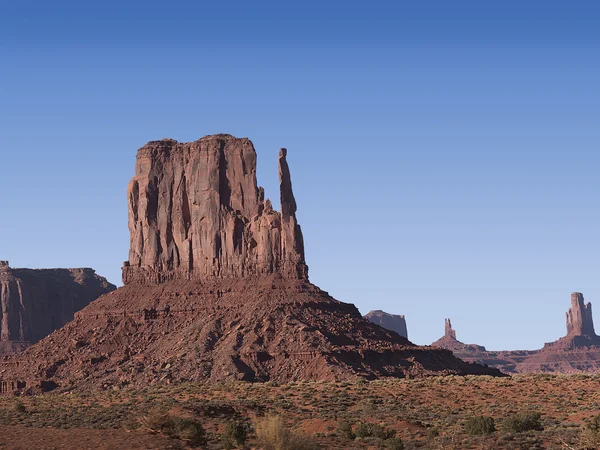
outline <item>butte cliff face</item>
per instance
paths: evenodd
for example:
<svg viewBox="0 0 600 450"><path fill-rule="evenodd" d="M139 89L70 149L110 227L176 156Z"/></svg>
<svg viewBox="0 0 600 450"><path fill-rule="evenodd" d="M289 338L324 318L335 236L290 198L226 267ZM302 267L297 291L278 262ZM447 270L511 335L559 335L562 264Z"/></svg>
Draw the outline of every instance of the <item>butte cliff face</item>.
<svg viewBox="0 0 600 450"><path fill-rule="evenodd" d="M218 134L189 144L168 140L151 142L138 151L135 175L128 187L131 248L122 272L125 286L97 300L75 315L75 320L27 350L19 359L9 361L5 377L19 381L39 380L65 388L78 387L138 385L199 380L215 381L237 379L249 381L334 380L358 377L413 377L437 374L501 374L497 371L461 361L446 350L414 346L407 339L364 320L355 306L340 302L309 282L301 230L296 219L296 207L285 149L279 153L281 212L275 212L256 182L256 154L251 141Z"/></svg>
<svg viewBox="0 0 600 450"><path fill-rule="evenodd" d="M305 263L302 233L296 219L296 206L285 149L281 149L279 156L279 175L281 191L281 213L274 211L270 201L264 199L264 190L256 185L256 153L251 140L216 134L191 143L179 143L173 140L152 141L138 151L135 175L128 187L130 243L129 259L123 269L123 283L156 283L173 280L256 277L276 273L290 279L308 279L308 269Z"/></svg>
<svg viewBox="0 0 600 450"><path fill-rule="evenodd" d="M82 309L98 297L117 288L98 275L91 269L11 269L7 261L0 261L0 354L12 353L40 340L73 319L76 312Z"/></svg>
<svg viewBox="0 0 600 450"><path fill-rule="evenodd" d="M364 316L364 318L375 324L376 324L388 330L394 331L403 337L408 338L407 327L405 317L404 315L400 315L387 313L381 310L372 310Z"/></svg>

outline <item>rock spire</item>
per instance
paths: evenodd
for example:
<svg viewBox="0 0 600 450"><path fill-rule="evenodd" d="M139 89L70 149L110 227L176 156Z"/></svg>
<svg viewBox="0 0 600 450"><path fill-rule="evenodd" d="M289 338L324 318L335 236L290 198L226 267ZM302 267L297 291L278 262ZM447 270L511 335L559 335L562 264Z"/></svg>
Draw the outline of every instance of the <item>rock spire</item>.
<svg viewBox="0 0 600 450"><path fill-rule="evenodd" d="M450 318L446 318L445 321L445 337L451 338L456 340L456 331L452 329L451 321Z"/></svg>
<svg viewBox="0 0 600 450"><path fill-rule="evenodd" d="M596 336L594 329L592 314L592 306L589 302L585 305L583 294L577 292L571 293L571 307L566 314L566 318L567 336Z"/></svg>

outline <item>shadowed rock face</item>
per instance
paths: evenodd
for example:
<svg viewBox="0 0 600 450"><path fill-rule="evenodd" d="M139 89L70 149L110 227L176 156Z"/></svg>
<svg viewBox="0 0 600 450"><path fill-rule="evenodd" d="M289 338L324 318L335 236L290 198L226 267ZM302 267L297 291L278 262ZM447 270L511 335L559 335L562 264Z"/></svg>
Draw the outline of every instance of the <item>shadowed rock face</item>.
<svg viewBox="0 0 600 450"><path fill-rule="evenodd" d="M198 280L260 276L276 273L290 279L308 279L308 269L305 263L302 233L296 219L296 207L285 149L280 150L279 167L281 213L274 211L270 201L264 199L264 190L256 185L256 153L251 140L235 138L229 135L213 135L188 144L168 139L150 142L138 151L135 174L128 187L130 243L129 260L123 265L123 283L159 283L170 279Z"/></svg>
<svg viewBox="0 0 600 450"><path fill-rule="evenodd" d="M97 276L93 269L47 269L39 270L10 268L7 261L1 261L0 266L0 341L4 350L21 347L38 341L74 318L74 313L78 311L100 296L117 288L107 282L105 278Z"/></svg>
<svg viewBox="0 0 600 450"><path fill-rule="evenodd" d="M386 329L393 331L406 338L408 338L407 327L405 317L404 315L399 315L387 313L381 310L372 310L363 317L371 322L376 324Z"/></svg>

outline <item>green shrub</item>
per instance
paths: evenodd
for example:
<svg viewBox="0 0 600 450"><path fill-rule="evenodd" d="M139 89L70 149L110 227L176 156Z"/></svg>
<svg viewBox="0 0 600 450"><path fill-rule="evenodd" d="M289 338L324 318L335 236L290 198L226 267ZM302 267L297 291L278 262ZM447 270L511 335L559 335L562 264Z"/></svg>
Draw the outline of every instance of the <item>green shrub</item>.
<svg viewBox="0 0 600 450"><path fill-rule="evenodd" d="M282 419L278 416L267 416L256 423L255 427L259 448L266 450L318 450L320 447L311 437L294 433L286 427Z"/></svg>
<svg viewBox="0 0 600 450"><path fill-rule="evenodd" d="M17 400L14 405L14 408L15 412L19 413L23 413L26 412L26 408L22 401L21 400Z"/></svg>
<svg viewBox="0 0 600 450"><path fill-rule="evenodd" d="M243 446L246 444L248 436L248 426L243 423L235 421L227 422L224 432L221 439L223 447L228 450Z"/></svg>
<svg viewBox="0 0 600 450"><path fill-rule="evenodd" d="M440 433L438 428L433 427L428 430L428 433L427 438L430 440L432 440L438 437Z"/></svg>
<svg viewBox="0 0 600 450"><path fill-rule="evenodd" d="M495 430L495 422L492 417L484 416L476 416L469 418L465 424L465 429L467 433L471 436L484 435L493 433Z"/></svg>
<svg viewBox="0 0 600 450"><path fill-rule="evenodd" d="M338 431L339 435L350 440L354 440L356 437L355 433L353 431L352 425L351 423L347 421L343 421L338 428Z"/></svg>
<svg viewBox="0 0 600 450"><path fill-rule="evenodd" d="M503 431L516 433L533 430L536 431L540 431L544 429L541 423L541 414L537 412L523 412L507 417L502 423L502 427Z"/></svg>
<svg viewBox="0 0 600 450"><path fill-rule="evenodd" d="M386 440L385 441L385 445L387 450L404 450L404 443L402 439L397 437L393 437Z"/></svg>
<svg viewBox="0 0 600 450"><path fill-rule="evenodd" d="M600 415L596 415L589 423L587 423L584 427L581 433L580 440L580 448L583 450L595 450L600 448Z"/></svg>
<svg viewBox="0 0 600 450"><path fill-rule="evenodd" d="M384 440L394 438L397 431L393 430L389 430L385 429L382 425L374 423L364 423L360 422L357 426L354 432L357 438L377 437Z"/></svg>
<svg viewBox="0 0 600 450"><path fill-rule="evenodd" d="M142 421L142 425L151 431L163 434L172 438L183 440L194 446L200 446L206 444L206 433L200 422L190 418L184 418L170 415L165 412L157 410L152 410Z"/></svg>

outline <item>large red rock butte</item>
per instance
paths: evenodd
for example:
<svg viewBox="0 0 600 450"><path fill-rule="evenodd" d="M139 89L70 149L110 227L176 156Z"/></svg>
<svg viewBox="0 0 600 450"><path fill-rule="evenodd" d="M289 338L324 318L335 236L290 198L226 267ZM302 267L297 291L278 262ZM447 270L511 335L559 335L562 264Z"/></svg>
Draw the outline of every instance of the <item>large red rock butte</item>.
<svg viewBox="0 0 600 450"><path fill-rule="evenodd" d="M97 275L94 270L88 268L70 269L34 269L10 268L8 261L0 261L0 356L15 353L38 341L73 319L76 312L82 309L98 297L115 289L106 279Z"/></svg>
<svg viewBox="0 0 600 450"><path fill-rule="evenodd" d="M280 149L279 166L281 213L274 211L270 201L264 199L264 190L256 185L256 153L250 140L233 138L227 135L215 135L190 143L178 143L172 140L150 142L138 151L135 175L128 187L130 243L129 259L123 269L123 282L157 283L175 279L199 279L260 277L275 273L290 279L308 280L308 269L305 263L302 233L296 219L296 206L285 149Z"/></svg>
<svg viewBox="0 0 600 450"><path fill-rule="evenodd" d="M309 282L302 235L296 219L296 207L285 149L279 152L281 212L275 211L256 182L256 153L250 140L220 134L187 144L169 140L150 142L138 151L135 173L128 190L131 243L129 257L122 270L125 286L95 301L76 315L74 320L6 364L5 377L27 384L43 382L65 389L100 386L107 387L201 380L218 381L236 379L249 381L336 380L357 377L414 377L438 374L481 374L500 375L499 371L461 361L446 350L415 346L406 339L363 319L355 306L340 302Z"/></svg>

